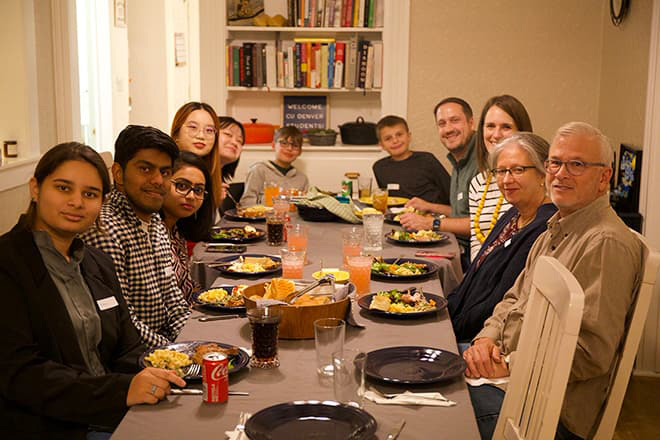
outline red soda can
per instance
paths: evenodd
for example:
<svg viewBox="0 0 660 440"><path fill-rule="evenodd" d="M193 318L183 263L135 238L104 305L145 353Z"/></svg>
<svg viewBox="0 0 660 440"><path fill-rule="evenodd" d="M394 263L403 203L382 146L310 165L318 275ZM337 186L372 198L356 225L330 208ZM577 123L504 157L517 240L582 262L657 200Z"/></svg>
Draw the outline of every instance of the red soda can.
<svg viewBox="0 0 660 440"><path fill-rule="evenodd" d="M228 399L228 358L225 354L218 352L210 352L203 356L202 370L203 386L203 401L207 403L225 403Z"/></svg>

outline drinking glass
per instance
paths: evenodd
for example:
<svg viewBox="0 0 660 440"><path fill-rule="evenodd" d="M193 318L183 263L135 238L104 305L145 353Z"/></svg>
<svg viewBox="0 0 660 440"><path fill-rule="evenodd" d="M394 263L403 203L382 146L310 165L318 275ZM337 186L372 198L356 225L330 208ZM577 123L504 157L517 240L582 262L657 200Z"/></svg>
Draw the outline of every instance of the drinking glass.
<svg viewBox="0 0 660 440"><path fill-rule="evenodd" d="M282 277L288 279L302 279L305 260L305 251L292 251L285 249L281 249L282 267Z"/></svg>
<svg viewBox="0 0 660 440"><path fill-rule="evenodd" d="M345 348L341 351L333 352L333 369L334 375L333 379L335 400L345 404L361 408L363 404L363 395L365 387L365 375L366 353L359 350Z"/></svg>
<svg viewBox="0 0 660 440"><path fill-rule="evenodd" d="M354 227L342 231L342 243L343 259L344 267L348 266L347 258L350 256L356 256L360 254L362 248L363 238L363 232L360 227Z"/></svg>
<svg viewBox="0 0 660 440"><path fill-rule="evenodd" d="M358 178L359 198L367 198L371 196L372 178L370 177L360 176Z"/></svg>
<svg viewBox="0 0 660 440"><path fill-rule="evenodd" d="M267 223L267 241L269 245L274 246L281 246L284 242L284 227L285 229L286 216L274 210L266 213L266 217Z"/></svg>
<svg viewBox="0 0 660 440"><path fill-rule="evenodd" d="M360 255L356 256L348 256L348 268L350 280L355 286L357 295L363 295L370 292L370 281L372 262L372 257L364 255L365 256Z"/></svg>
<svg viewBox="0 0 660 440"><path fill-rule="evenodd" d="M388 204L388 192L387 188L374 188L372 192L372 202L373 208L382 212L383 214L386 213Z"/></svg>
<svg viewBox="0 0 660 440"><path fill-rule="evenodd" d="M373 252L382 250L382 245L384 216L380 213L376 214L367 214L363 215L364 248L365 251Z"/></svg>
<svg viewBox="0 0 660 440"><path fill-rule="evenodd" d="M274 210L282 215L286 215L289 211L290 204L290 200L288 196L284 195L277 195L272 198L272 205Z"/></svg>
<svg viewBox="0 0 660 440"><path fill-rule="evenodd" d="M247 311L247 315L252 329L252 347L253 353L250 359L250 367L253 367L266 369L279 367L280 362L277 356L278 326L281 319L281 311L279 307L267 307L263 308L254 308Z"/></svg>
<svg viewBox="0 0 660 440"><path fill-rule="evenodd" d="M307 226L300 224L287 224L287 237L288 249L291 251L302 251L306 252L307 248L308 240L308 230Z"/></svg>
<svg viewBox="0 0 660 440"><path fill-rule="evenodd" d="M342 351L345 337L345 320L334 318L324 318L314 321L315 339L315 343L317 359L317 372L323 376L332 376L334 369L333 365L332 354L338 351Z"/></svg>
<svg viewBox="0 0 660 440"><path fill-rule="evenodd" d="M268 182L264 182L264 199L263 201L265 206L273 206L273 198L279 195L280 191L279 185L275 182L270 182L266 181Z"/></svg>

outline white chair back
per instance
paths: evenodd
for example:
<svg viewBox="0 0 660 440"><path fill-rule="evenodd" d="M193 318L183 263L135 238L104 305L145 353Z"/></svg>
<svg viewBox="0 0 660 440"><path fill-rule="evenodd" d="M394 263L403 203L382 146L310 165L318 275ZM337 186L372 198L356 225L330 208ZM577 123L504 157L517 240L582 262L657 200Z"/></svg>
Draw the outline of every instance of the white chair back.
<svg viewBox="0 0 660 440"><path fill-rule="evenodd" d="M660 253L650 249L644 237L632 230L643 244L645 261L642 282L636 297L631 306L624 336L622 353L615 367L607 399L600 417L600 421L596 424L593 439L598 440L608 440L613 437L622 404L627 388L634 362L639 346L650 304L654 292L656 288L656 281L660 264Z"/></svg>
<svg viewBox="0 0 660 440"><path fill-rule="evenodd" d="M510 440L528 439L541 440L554 438L573 359L581 322L584 303L584 292L574 276L555 258L544 256L538 258L533 272L532 289L527 307L510 379L493 438Z"/></svg>

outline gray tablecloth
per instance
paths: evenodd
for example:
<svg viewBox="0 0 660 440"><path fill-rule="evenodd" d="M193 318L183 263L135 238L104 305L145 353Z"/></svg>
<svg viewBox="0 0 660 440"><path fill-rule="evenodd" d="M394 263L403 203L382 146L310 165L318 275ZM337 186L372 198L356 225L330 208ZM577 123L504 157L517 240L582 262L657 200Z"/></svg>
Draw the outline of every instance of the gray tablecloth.
<svg viewBox="0 0 660 440"><path fill-rule="evenodd" d="M232 396L227 404L217 405L204 404L200 396L172 396L155 406L143 405L132 407L114 434L113 439L225 438L223 432L234 428L241 412L256 412L271 405L294 400L333 400L332 380L319 377L316 372L316 360L313 340L279 340L280 367L272 370L246 370L230 376L230 389L251 392L249 397ZM452 407L379 405L366 400L364 409L373 415L378 423L377 438L384 439L402 418L408 422L400 439L475 439L479 437L466 386L462 378L448 382L414 389L438 391L458 404ZM446 311L423 319L392 320L373 316L353 304L353 314L356 320L367 328L348 327L346 334L346 347L368 351L391 346L414 345L433 347L457 353L456 341ZM211 340L249 347L251 339L249 324L245 318L201 323L196 319L208 313L201 309L195 311L177 340ZM322 258L325 267L338 267L342 264L340 230L348 225L320 223L310 225L309 255L310 263L305 269L306 278L317 269ZM413 255L415 248L403 248L386 245L383 256ZM438 277L418 283L428 292L441 294L442 290ZM268 250L271 254L276 249L260 244L250 247L249 252ZM405 388L377 385L382 392L401 392ZM393 286L381 282L371 281L372 291ZM459 251L453 239L450 244L440 247L440 251ZM214 271L200 271L206 278L204 284L209 285ZM210 258L201 247L195 253L200 260ZM453 266L453 261L438 260L445 263L447 272ZM226 278L220 278L218 282L237 282ZM247 284L258 282L247 280Z"/></svg>

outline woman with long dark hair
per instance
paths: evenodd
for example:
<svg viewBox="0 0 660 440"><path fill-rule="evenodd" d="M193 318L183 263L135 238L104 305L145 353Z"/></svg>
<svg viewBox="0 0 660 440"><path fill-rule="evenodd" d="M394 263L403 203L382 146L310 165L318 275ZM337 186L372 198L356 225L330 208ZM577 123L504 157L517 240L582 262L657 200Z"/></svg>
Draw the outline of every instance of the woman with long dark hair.
<svg viewBox="0 0 660 440"><path fill-rule="evenodd" d="M27 212L12 230L0 237L0 290L5 314L0 321L0 424L7 438L106 438L119 422L129 406L142 403L155 404L169 393L171 382L184 387L185 382L171 372L153 368L139 369L138 358L144 348L129 315L111 258L99 250L85 245L77 236L96 221L105 195L110 191L110 181L106 166L99 154L86 145L73 142L56 145L41 158L29 183L31 201Z"/></svg>

